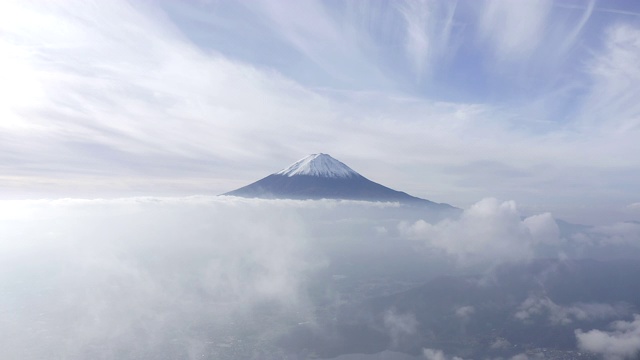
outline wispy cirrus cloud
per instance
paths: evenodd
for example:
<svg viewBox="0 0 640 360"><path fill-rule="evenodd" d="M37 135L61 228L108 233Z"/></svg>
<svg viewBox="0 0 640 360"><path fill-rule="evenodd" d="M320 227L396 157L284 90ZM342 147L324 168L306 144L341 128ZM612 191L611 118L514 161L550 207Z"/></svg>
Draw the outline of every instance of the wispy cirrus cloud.
<svg viewBox="0 0 640 360"><path fill-rule="evenodd" d="M399 10L406 23L405 53L418 79L427 76L446 60L455 49L451 40L456 4L455 2L440 2L424 0L420 1L408 1L399 5Z"/></svg>
<svg viewBox="0 0 640 360"><path fill-rule="evenodd" d="M516 3L502 0L492 0L484 2L479 24L479 36L492 48L497 59L515 61L529 58L543 40L548 17L552 6L551 0L539 1L524 1Z"/></svg>
<svg viewBox="0 0 640 360"><path fill-rule="evenodd" d="M353 12L347 11L337 16L335 9L323 1L309 0L310 1L282 4L267 1L245 2L245 9L262 22L271 30L274 37L287 44L295 51L301 54L300 62L308 61L315 70L306 74L304 67L294 71L300 78L305 78L316 86L325 87L336 86L359 90L372 87L390 89L394 87L393 81L381 68L372 45L373 41L368 31L358 27L358 20L372 16L368 11ZM280 57L279 62L289 63L286 58Z"/></svg>
<svg viewBox="0 0 640 360"><path fill-rule="evenodd" d="M640 59L640 27L625 23L621 23L610 26L606 31L602 50L591 59L586 70L590 77L591 85L589 93L585 99L584 112L579 115L579 120L583 126L591 131L596 130L608 136L618 137L631 132L638 133L640 125L640 107L636 100L640 94L640 72L635 65Z"/></svg>
<svg viewBox="0 0 640 360"><path fill-rule="evenodd" d="M570 211L559 208L609 199L608 212L627 205L629 193L637 193L638 159L628 155L638 152L634 96L638 80L633 67L638 51L633 40L638 27L631 21L617 22L605 17L588 3L581 9L567 9L546 2L530 3L532 19L522 22L513 20L525 15L508 3L403 2L390 7L383 2L339 4L320 2L285 7L269 3L135 3L116 1L107 3L70 2L50 4L10 2L2 3L0 92L7 101L0 102L0 150L4 196L81 192L85 194L114 193L222 193L275 171L307 153L328 152L377 181L422 197L464 206L486 196L499 196L551 210L564 217ZM508 60L502 76L485 67L498 54ZM483 18L508 17L509 32ZM565 57L548 68L541 57L557 56ZM481 46L472 30L483 26ZM608 29L601 38L589 35L598 29ZM511 75L523 70L526 79ZM486 100L504 94L500 101ZM466 94L463 102L454 95ZM246 20L250 27L237 25Z"/></svg>

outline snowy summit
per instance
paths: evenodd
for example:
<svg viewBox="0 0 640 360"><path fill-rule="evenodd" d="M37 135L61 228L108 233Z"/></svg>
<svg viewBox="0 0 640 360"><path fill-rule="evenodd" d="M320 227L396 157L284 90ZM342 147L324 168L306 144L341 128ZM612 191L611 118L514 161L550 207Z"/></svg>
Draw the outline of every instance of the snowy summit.
<svg viewBox="0 0 640 360"><path fill-rule="evenodd" d="M290 177L298 175L303 175L320 177L339 178L346 178L359 177L359 174L346 165L327 154L320 153L318 154L313 154L297 161L288 167L276 173L276 174Z"/></svg>

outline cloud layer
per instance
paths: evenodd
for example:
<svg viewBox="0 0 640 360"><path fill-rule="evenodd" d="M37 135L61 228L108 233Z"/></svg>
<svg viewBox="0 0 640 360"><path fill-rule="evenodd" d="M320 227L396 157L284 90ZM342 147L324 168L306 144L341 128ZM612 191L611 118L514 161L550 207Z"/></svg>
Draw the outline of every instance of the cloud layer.
<svg viewBox="0 0 640 360"><path fill-rule="evenodd" d="M534 258L540 246L558 248L557 226L551 215L543 214L522 219L514 203L484 199L463 212L460 218L426 222L424 210L387 203L325 200L317 201L271 200L197 196L178 198L144 197L109 199L12 200L0 202L0 281L4 295L0 300L0 312L6 315L0 325L0 352L5 359L54 356L76 359L100 356L105 359L142 357L160 353L182 358L199 358L202 354L219 358L236 351L268 347L271 341L301 324L314 328L316 304L340 304L408 289L443 274L468 271L471 265L476 272L507 262L524 261ZM628 314L627 306L595 303L556 304L545 296L527 298L513 315L524 322L540 317L552 324L566 325L583 321L614 318ZM413 312L391 307L381 314L381 328L397 346L413 341L421 326ZM450 315L466 323L483 310L461 303L450 309ZM603 251L604 245L582 244ZM593 333L599 336L618 336L607 333Z"/></svg>
<svg viewBox="0 0 640 360"><path fill-rule="evenodd" d="M13 219L3 218L0 250L3 296L0 307L5 314L0 331L2 335L2 357L7 359L52 357L79 358L95 357L110 358L154 357L163 352L182 358L196 358L234 340L242 332L268 334L265 323L281 324L290 321L304 321L308 315L303 280L308 272L323 265L320 254L308 254L308 237L290 204L232 201L207 198L162 199L158 198L133 198L114 200L65 200L2 204L3 210L14 215Z"/></svg>

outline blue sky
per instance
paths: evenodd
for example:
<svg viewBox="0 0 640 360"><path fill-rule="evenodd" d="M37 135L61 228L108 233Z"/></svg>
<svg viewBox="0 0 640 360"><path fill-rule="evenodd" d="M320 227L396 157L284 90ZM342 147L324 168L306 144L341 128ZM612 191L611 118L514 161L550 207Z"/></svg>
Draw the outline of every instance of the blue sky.
<svg viewBox="0 0 640 360"><path fill-rule="evenodd" d="M615 217L640 221L640 5L635 1L280 1L112 1L2 2L0 11L0 197L9 198L209 194L222 193L261 178L310 153L327 152L373 180L420 197L464 207L488 196L515 201L526 211L551 211L560 218L595 223Z"/></svg>

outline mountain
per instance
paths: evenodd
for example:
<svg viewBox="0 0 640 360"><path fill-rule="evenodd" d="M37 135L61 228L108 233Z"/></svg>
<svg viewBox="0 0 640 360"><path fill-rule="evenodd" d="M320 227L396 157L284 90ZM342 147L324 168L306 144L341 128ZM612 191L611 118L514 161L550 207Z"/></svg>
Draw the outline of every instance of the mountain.
<svg viewBox="0 0 640 360"><path fill-rule="evenodd" d="M404 192L394 190L372 181L361 175L343 163L327 154L318 153L310 155L294 163L282 170L241 188L222 194L233 196L256 198L316 199L339 199L399 202L404 204L423 205L444 210L455 209L452 205L438 203L412 196Z"/></svg>

